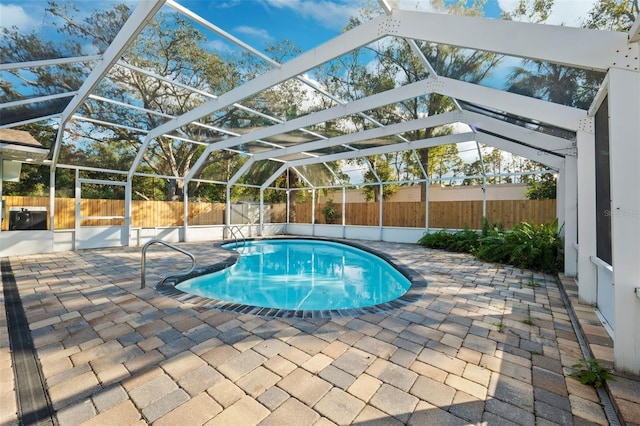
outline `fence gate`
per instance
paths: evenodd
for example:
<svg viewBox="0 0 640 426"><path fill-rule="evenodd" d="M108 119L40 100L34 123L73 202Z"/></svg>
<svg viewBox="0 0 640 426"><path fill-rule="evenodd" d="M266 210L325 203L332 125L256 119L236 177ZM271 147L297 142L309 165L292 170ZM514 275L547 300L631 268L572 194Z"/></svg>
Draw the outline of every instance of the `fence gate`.
<svg viewBox="0 0 640 426"><path fill-rule="evenodd" d="M75 249L82 249L127 246L129 242L128 225L126 210L127 199L120 204L106 202L114 200L82 199L82 184L117 186L126 186L127 182L121 182L91 179L82 179L76 176L75 193Z"/></svg>

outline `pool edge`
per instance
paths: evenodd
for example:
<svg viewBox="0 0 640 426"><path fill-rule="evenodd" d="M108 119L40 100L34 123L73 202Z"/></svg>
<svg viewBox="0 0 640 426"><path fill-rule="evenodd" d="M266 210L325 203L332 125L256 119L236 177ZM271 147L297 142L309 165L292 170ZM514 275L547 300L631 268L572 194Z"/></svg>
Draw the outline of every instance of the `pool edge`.
<svg viewBox="0 0 640 426"><path fill-rule="evenodd" d="M341 309L311 310L297 310L261 307L222 301L217 299L208 298L180 291L175 286L181 282L194 277L226 269L237 262L239 256L235 251L224 260L215 264L199 267L189 274L183 275L166 277L154 287L159 294L190 304L195 308L214 308L224 311L255 315L265 317L323 319L328 319L338 317L352 317L377 314L411 305L422 298L428 286L427 280L419 273L408 266L400 264L398 260L393 256L375 249L351 240L333 238L306 236L284 235L278 236L246 238L247 241L259 240L292 239L324 241L347 245L367 252L384 260L409 280L411 286L402 296L387 302L366 307ZM224 250L222 246L231 242L229 240L213 243L214 247Z"/></svg>

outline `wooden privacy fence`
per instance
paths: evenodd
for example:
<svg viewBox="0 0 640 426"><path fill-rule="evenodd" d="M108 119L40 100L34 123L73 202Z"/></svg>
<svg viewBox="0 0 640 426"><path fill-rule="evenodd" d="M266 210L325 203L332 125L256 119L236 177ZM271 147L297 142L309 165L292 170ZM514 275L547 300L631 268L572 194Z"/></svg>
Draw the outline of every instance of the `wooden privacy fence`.
<svg viewBox="0 0 640 426"><path fill-rule="evenodd" d="M556 200L499 200L487 202L487 217L491 223L498 222L509 228L524 221L543 223L553 221L556 216ZM480 229L482 225L482 201L443 201L429 203L429 228L461 229L465 226L474 229ZM151 201L137 200L132 202L132 227L150 227L179 226L183 225L184 203L177 201ZM425 202L383 202L382 226L425 228ZM189 202L188 221L189 225L222 225L225 220L225 207L224 203ZM378 226L380 219L378 203L368 203L346 203L345 208L345 224L350 225ZM82 199L81 216L124 216L124 200ZM75 198L55 198L55 229L73 229L75 225ZM49 210L49 197L5 196L5 219L2 223L2 230L9 230L9 207L44 207ZM286 223L286 206L282 204L266 205L265 223ZM296 223L311 223L312 203L296 204ZM123 225L123 219L84 219L81 226ZM325 223L321 205L316 205L315 214L316 223ZM343 204L334 202L334 206L339 213L337 223L341 223ZM233 223L240 223L240 219L231 218ZM254 214L250 220L254 223L257 219Z"/></svg>
<svg viewBox="0 0 640 426"><path fill-rule="evenodd" d="M556 216L556 199L551 200L495 200L487 201L487 217L490 223L501 222L506 228L510 228L517 224L525 221L539 224L553 221ZM481 229L483 212L482 201L440 201L429 203L429 228L461 229L467 226L472 229ZM424 202L383 202L382 226L425 228L425 202ZM378 203L346 203L345 222L348 225L360 225L379 226L379 207ZM311 203L296 204L296 223L311 223ZM316 207L315 212L316 223L325 223L321 205ZM339 213L337 223L341 223L342 211L342 203L334 203L334 207Z"/></svg>
<svg viewBox="0 0 640 426"><path fill-rule="evenodd" d="M132 200L131 213L132 227L150 227L179 226L183 225L184 207L183 202ZM224 224L225 204L219 203L189 202L189 223L193 225L209 225ZM83 199L81 205L81 216L124 216L124 200ZM54 218L55 222L55 229L73 229L75 225L75 198L56 198ZM49 210L49 199L45 197L35 197L5 196L6 219L2 223L2 230L9 230L8 220L10 207L45 207ZM123 225L124 219L84 219L80 225L84 226Z"/></svg>

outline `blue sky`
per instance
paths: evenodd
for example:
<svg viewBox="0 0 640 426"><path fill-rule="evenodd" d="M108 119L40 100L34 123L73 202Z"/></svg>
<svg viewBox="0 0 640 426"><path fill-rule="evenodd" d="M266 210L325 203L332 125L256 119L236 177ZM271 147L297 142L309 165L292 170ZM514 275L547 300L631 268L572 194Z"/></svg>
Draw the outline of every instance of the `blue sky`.
<svg viewBox="0 0 640 426"><path fill-rule="evenodd" d="M179 2L236 36L260 49L267 44L286 39L291 40L304 51L314 47L338 35L347 24L349 15L356 13L362 2L358 0L221 0L212 2L199 0L183 0ZM579 25L579 21L586 17L595 0L557 0L549 23L556 24ZM484 9L486 17L498 18L503 11L511 11L517 4L519 0L488 0ZM429 0L396 0L401 8L434 11ZM455 0L445 0L449 3Z"/></svg>
<svg viewBox="0 0 640 426"><path fill-rule="evenodd" d="M290 40L304 52L338 35L347 23L349 14L355 13L363 2L356 0L178 0L180 4L187 7L242 40L261 50L267 45L284 40ZM26 31L38 30L50 33L52 37L56 36L51 27L52 17L45 13L46 0L28 0L24 1L0 0L0 25L5 26L15 25ZM579 25L579 21L585 18L595 0L556 0L550 22L554 24ZM497 19L502 11L513 9L519 0L488 0L485 9L485 16ZM76 0L77 5L86 14L96 8L104 9L120 0ZM389 0L390 4L397 3L401 8L434 11L429 0ZM134 7L137 2L133 0L123 0ZM168 12L173 11L165 7Z"/></svg>

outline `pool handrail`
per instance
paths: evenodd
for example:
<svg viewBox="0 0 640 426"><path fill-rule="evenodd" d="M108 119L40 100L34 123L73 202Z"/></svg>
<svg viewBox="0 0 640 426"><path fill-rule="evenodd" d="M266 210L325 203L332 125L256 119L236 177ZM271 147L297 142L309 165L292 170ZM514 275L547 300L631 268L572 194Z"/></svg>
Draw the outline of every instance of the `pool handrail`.
<svg viewBox="0 0 640 426"><path fill-rule="evenodd" d="M149 246L156 244L161 244L167 247L182 253L190 257L192 262L191 268L187 272L178 275L187 275L191 273L195 270L196 264L196 259L194 255L185 250L159 239L152 239L144 245L142 250L141 265L141 289L145 288L146 284L146 252Z"/></svg>
<svg viewBox="0 0 640 426"><path fill-rule="evenodd" d="M234 230L235 229L238 231L242 238L243 245L245 244L246 240L246 238L243 233L241 229L241 228L236 225L231 226L227 225L226 228L229 229L229 230L235 241L236 247L238 246L238 238Z"/></svg>

